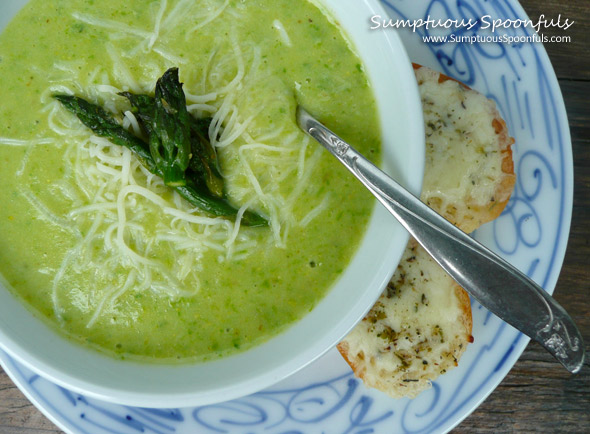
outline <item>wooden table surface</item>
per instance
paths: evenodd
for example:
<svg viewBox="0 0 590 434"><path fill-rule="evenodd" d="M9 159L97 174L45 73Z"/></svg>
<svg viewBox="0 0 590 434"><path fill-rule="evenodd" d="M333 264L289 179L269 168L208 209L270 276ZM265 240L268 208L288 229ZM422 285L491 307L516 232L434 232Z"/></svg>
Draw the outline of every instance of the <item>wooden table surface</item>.
<svg viewBox="0 0 590 434"><path fill-rule="evenodd" d="M543 1L521 0L521 4L534 21L542 14L549 18L555 18L559 15L576 23L566 31L547 30L545 35L571 35L572 42L545 45L556 72L567 108L572 137L575 182L573 215L570 238L563 268L554 295L572 316L582 331L588 352L590 345L590 102L590 4L587 0L549 0ZM570 375L536 343L531 343L505 379L478 409L461 423L453 432L460 433L551 432L590 432L590 356L579 375ZM28 433L35 434L62 433L28 401L0 368L0 434Z"/></svg>

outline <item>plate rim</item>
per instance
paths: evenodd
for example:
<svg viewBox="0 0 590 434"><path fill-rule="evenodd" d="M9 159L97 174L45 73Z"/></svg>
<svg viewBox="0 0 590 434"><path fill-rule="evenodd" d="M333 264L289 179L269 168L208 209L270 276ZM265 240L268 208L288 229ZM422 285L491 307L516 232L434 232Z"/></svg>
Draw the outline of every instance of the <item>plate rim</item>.
<svg viewBox="0 0 590 434"><path fill-rule="evenodd" d="M571 137L564 99L558 81L546 50L542 47L538 52L543 65L546 71L550 72L549 77L552 92L556 98L556 111L559 115L560 121L565 121L566 128L562 131L563 142L562 151L564 159L564 201L562 225L560 229L560 237L554 258L553 269L548 271L547 282L543 286L550 294L554 293L564 260L570 231L573 208L573 159ZM521 334L517 339L516 345L502 369L504 371L484 395L457 421L445 428L445 432L451 430L465 420L497 387L501 383L512 368L526 347L530 339ZM519 14L529 17L520 4L515 0L510 1L519 8Z"/></svg>

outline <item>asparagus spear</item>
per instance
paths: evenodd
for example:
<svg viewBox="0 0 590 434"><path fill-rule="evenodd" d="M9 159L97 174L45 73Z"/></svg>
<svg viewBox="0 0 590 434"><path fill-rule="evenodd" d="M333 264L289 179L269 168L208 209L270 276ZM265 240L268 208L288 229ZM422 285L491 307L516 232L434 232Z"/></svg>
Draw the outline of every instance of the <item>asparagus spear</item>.
<svg viewBox="0 0 590 434"><path fill-rule="evenodd" d="M155 104L154 117L152 123L152 133L149 137L149 143L150 151L158 168L162 172L164 183L170 186L181 186L186 184L185 172L189 165L191 151L189 115L186 106L185 96L178 78L178 68L171 68L157 81L155 92Z"/></svg>
<svg viewBox="0 0 590 434"><path fill-rule="evenodd" d="M211 196L206 193L203 188L195 184L188 179L186 186L176 187L176 191L190 203L206 211L219 216L231 216L235 218L237 211L226 199ZM241 223L247 226L253 227L268 226L268 221L256 212L246 210L242 216Z"/></svg>
<svg viewBox="0 0 590 434"><path fill-rule="evenodd" d="M208 133L209 125L212 120L211 118L203 119L196 119L191 116L191 148L193 153L193 157L190 162L192 169L202 174L209 189L212 193L218 196L223 196L224 184L219 168L217 155L215 150L208 138Z"/></svg>
<svg viewBox="0 0 590 434"><path fill-rule="evenodd" d="M218 197L223 197L224 191L224 183L219 168L217 155L215 150L208 138L208 129L211 122L211 118L197 119L189 114L191 151L192 155L189 162L189 168L198 176L202 178L211 193ZM131 104L133 112L140 122L147 136L151 136L155 110L155 99L149 95L139 94L133 94L129 92L121 92L119 95L126 97Z"/></svg>
<svg viewBox="0 0 590 434"><path fill-rule="evenodd" d="M197 118L191 117L191 121L190 125L191 131L191 137L197 139L195 144L201 152L211 169L217 177L222 178L221 172L220 172L217 154L215 149L209 140L209 132L208 134L209 127L213 119L211 117L203 118Z"/></svg>
<svg viewBox="0 0 590 434"><path fill-rule="evenodd" d="M53 95L56 99L62 103L64 107L74 114L90 129L97 135L108 139L117 145L126 147L133 151L144 166L151 172L162 177L162 173L156 164L151 154L147 143L127 131L109 114L99 106L91 103L79 97L67 95ZM225 199L212 196L207 191L192 180L188 180L185 185L172 187L191 204L215 216L235 217L238 210ZM242 223L248 226L268 226L268 221L254 212L246 211L242 218Z"/></svg>
<svg viewBox="0 0 590 434"><path fill-rule="evenodd" d="M142 140L127 131L109 114L101 107L76 96L64 95L54 95L55 98L67 109L78 117L83 124L93 131L96 135L107 138L113 143L117 145L126 147L133 151L148 170L153 173L157 173L158 169L150 153L148 145Z"/></svg>

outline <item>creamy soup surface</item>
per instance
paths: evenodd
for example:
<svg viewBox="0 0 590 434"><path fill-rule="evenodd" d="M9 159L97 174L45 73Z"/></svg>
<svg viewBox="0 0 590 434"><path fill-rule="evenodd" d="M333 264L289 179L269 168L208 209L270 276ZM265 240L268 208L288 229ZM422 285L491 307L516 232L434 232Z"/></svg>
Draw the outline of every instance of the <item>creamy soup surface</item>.
<svg viewBox="0 0 590 434"><path fill-rule="evenodd" d="M368 193L324 150L305 136L295 125L296 100L375 162L379 160L380 143L375 101L361 63L338 27L310 2L287 0L158 0L31 0L0 36L0 271L8 287L45 321L69 338L119 358L152 361L206 361L250 348L285 329L312 309L341 274L359 244L374 205ZM237 208L255 210L269 219L269 227L250 228L225 218L214 218L190 205L156 176L149 174L130 151L96 136L51 96L55 94L74 94L104 107L132 132L135 127L132 116L120 115L130 108L118 91L153 94L156 80L170 67L178 67L191 115L214 118L208 133L218 153L229 199Z"/></svg>

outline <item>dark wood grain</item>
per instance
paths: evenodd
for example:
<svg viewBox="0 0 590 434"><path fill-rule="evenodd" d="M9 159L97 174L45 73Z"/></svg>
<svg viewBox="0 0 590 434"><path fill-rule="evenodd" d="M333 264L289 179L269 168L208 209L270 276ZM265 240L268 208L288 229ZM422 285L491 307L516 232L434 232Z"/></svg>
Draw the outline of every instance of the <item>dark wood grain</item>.
<svg viewBox="0 0 590 434"><path fill-rule="evenodd" d="M23 434L21 433L35 434L62 433L53 424L32 405L16 387L5 373L0 368L0 433L5 434Z"/></svg>
<svg viewBox="0 0 590 434"><path fill-rule="evenodd" d="M521 4L533 22L537 22L543 14L546 20L557 19L561 13L562 24L566 18L575 23L567 30L556 28L548 28L540 32L549 37L554 36L571 36L571 42L565 43L549 43L545 45L553 64L558 79L590 80L590 44L588 44L588 35L587 31L590 27L590 3L585 0L545 0L541 1L529 0L522 0Z"/></svg>
<svg viewBox="0 0 590 434"><path fill-rule="evenodd" d="M559 14L576 22L568 31L547 29L546 35L569 35L572 39L571 43L545 44L558 77L569 116L573 147L575 178L574 204L570 238L563 268L554 296L574 318L581 329L588 351L590 340L590 80L590 3L586 0L522 0L521 4L534 21L542 14L555 19ZM569 433L590 433L590 359L579 374L573 377L562 368L537 344L531 343L505 379L480 407L455 429L454 433L526 433L530 432ZM52 434L61 432L27 400L6 375L0 369L0 434Z"/></svg>

